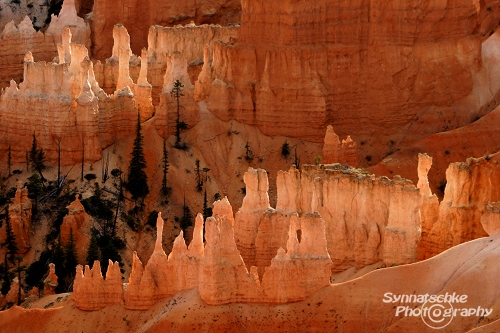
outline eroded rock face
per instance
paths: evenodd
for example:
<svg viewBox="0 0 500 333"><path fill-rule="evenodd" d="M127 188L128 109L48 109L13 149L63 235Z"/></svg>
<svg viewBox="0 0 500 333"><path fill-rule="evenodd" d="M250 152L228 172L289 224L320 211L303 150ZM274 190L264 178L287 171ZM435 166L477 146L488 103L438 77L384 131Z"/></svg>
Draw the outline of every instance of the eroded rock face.
<svg viewBox="0 0 500 333"><path fill-rule="evenodd" d="M163 220L159 215L157 222L157 238L154 252L145 267L134 253L132 270L128 284L124 284L121 294L126 308L144 310L149 308L159 299L174 295L180 291L198 287L201 298L209 304L223 304L237 302L252 302L283 303L301 300L329 284L331 261L327 250L324 223L319 214L293 215L288 217L288 223L284 232L288 237L267 261L261 277L259 277L258 268L254 266L247 268L235 241L235 222L229 202L226 198L214 203L214 215L206 220L205 231L206 241L203 245L203 217L198 213L194 230L193 239L188 249L185 243L182 232L176 239L171 252L167 257L161 245ZM83 276L82 267L78 265L73 294L78 308L90 310L102 308L109 304L119 303L118 289L114 289L113 297L110 301L97 293L110 293L109 279L104 280L100 274L100 266L97 261L92 270L87 267ZM257 186L254 194L268 196L263 186L260 192ZM250 175L261 174L261 179L267 181L262 169Z"/></svg>
<svg viewBox="0 0 500 333"><path fill-rule="evenodd" d="M420 213L421 199L418 189L409 181L396 176L393 181L385 177L379 178L339 164L320 166L305 166L301 173L293 168L287 172L280 172L277 178L278 200L277 209L287 211L294 209L303 213L317 211L325 221L328 250L333 262L332 271L341 271L353 266L359 268L383 260L387 265L409 263L417 261L417 244L420 238Z"/></svg>
<svg viewBox="0 0 500 333"><path fill-rule="evenodd" d="M500 200L498 191L491 185L500 181L500 173L497 161L484 158L477 159L469 158L466 162L454 163L450 164L446 173L447 181L443 200L440 202L437 219L435 215L429 219L435 220L428 232L428 239L422 259L431 257L453 246L478 238L487 236L488 234L483 227L481 220L488 202L496 202ZM489 226L490 218L494 218L494 210L490 208L484 222Z"/></svg>
<svg viewBox="0 0 500 333"><path fill-rule="evenodd" d="M225 25L239 22L241 9L240 2L235 0L213 0L200 2L190 1L166 3L160 0L151 0L139 2L135 0L127 0L120 2L109 0L94 0L92 24L94 52L93 57L103 60L111 55L111 32L115 24L120 23L127 27L132 38L131 48L135 54L139 54L148 41L148 30L151 26L162 25L184 24L193 21L197 24L214 23Z"/></svg>
<svg viewBox="0 0 500 333"><path fill-rule="evenodd" d="M123 304L123 293L120 269L118 262L114 263L110 261L106 275L106 280L103 278L99 261L95 261L92 269L86 264L85 269L79 264L76 269L76 274L73 287L73 298L77 307L82 310L98 310L103 308L108 305L117 304Z"/></svg>
<svg viewBox="0 0 500 333"><path fill-rule="evenodd" d="M77 193L75 200L70 205L66 207L68 210L68 214L63 219L60 229L61 240L62 244L67 244L70 239L70 234L71 232L79 261L82 261L86 256L91 236L91 217L86 213L84 207L79 200L79 196Z"/></svg>
<svg viewBox="0 0 500 333"><path fill-rule="evenodd" d="M9 206L8 211L10 222L18 250L20 254L27 252L31 245L29 233L31 225L32 208L32 204L28 196L28 189L19 184L18 184L15 196Z"/></svg>
<svg viewBox="0 0 500 333"><path fill-rule="evenodd" d="M464 108L463 115L450 126L444 120L452 117L451 105L465 103L465 98L473 94L473 80L482 71L481 44L483 36L477 31L482 19L479 14L485 4L467 0L462 0L437 4L425 2L414 4L385 1L345 2L327 0L310 3L295 1L278 3L261 0L244 0L242 4L242 23L237 41L217 44L214 50L212 66L212 86L206 100L208 109L225 121L233 119L256 126L266 135L280 135L320 142L325 125L332 124L339 135L355 134L354 141L373 137L382 138L363 147L374 160L382 159L392 148L385 147L403 142L410 143L442 130L447 126L459 127L470 122L473 116L470 110L479 110L485 103L477 100L472 108ZM439 118L436 113L427 110L441 110L450 117ZM400 25L400 17L408 24ZM352 148L346 139L346 147ZM351 150L348 156L355 157Z"/></svg>
<svg viewBox="0 0 500 333"><path fill-rule="evenodd" d="M43 281L44 285L44 290L43 288L44 295L51 295L55 294L55 290L58 285L58 278L55 272L55 264L51 263L49 265L49 273L46 279Z"/></svg>
<svg viewBox="0 0 500 333"><path fill-rule="evenodd" d="M5 297L5 302L8 303L19 304L24 300L25 296L24 290L19 288L19 281L18 277L15 277L11 283L11 287L9 291Z"/></svg>
<svg viewBox="0 0 500 333"><path fill-rule="evenodd" d="M22 10L15 10L15 17L11 17L8 22L1 23L9 17L8 13L3 9L0 19L0 25L4 28L0 35L0 56L2 59L2 70L0 74L0 88L8 87L11 80L19 81L23 76L23 61L24 56L27 52L31 52L36 55L37 61L44 61L51 62L57 55L57 44L61 42L63 29L68 25L72 33L74 42L86 45L90 49L90 27L84 21L84 20L76 15L74 0L65 0L60 11L58 16L52 15L52 21L45 32L39 31L40 25L44 26L46 24L45 19L34 19L38 16L29 15ZM42 5L39 1L31 2L32 7L27 7L27 2L23 0L18 5L27 10L35 10L45 8L45 10L51 5L46 1ZM11 9L17 5L12 3L4 9Z"/></svg>
<svg viewBox="0 0 500 333"><path fill-rule="evenodd" d="M332 126L328 125L324 140L323 153L321 162L325 164L339 163L343 164L347 164L356 167L359 165L357 154L357 144L352 140L350 136L340 142L339 136L335 133Z"/></svg>
<svg viewBox="0 0 500 333"><path fill-rule="evenodd" d="M139 106L146 112L151 112L151 107L146 109L148 99L144 97L141 91L142 87L126 86L110 95L105 94L95 79L92 62L88 59L88 51L84 45L71 43L72 34L70 28L64 28L62 35L63 41L58 48L59 63L34 62L32 54L28 53L24 60L24 81L18 85L12 80L0 97L0 120L7 125L3 135L0 139L0 149L12 148L12 163L25 161L25 153L31 145L31 140L25 140L35 133L39 147L44 149L48 163L57 161L57 146L60 141L62 160L62 164L73 164L81 161L82 153L86 161L100 160L102 147L106 147L134 132ZM137 98L133 91L137 91Z"/></svg>

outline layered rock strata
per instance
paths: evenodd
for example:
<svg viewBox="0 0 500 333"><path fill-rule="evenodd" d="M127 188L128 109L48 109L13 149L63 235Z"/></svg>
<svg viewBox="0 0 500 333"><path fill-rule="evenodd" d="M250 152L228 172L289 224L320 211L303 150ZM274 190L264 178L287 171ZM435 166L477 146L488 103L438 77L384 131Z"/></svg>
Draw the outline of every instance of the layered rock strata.
<svg viewBox="0 0 500 333"><path fill-rule="evenodd" d="M32 54L36 54L37 60L51 62L57 55L57 44L62 42L62 31L67 25L71 30L74 42L84 45L90 49L90 29L89 25L85 23L83 19L77 16L74 1L70 0L65 0L60 11L58 16L52 16L52 22L45 32L35 29L40 22L34 22L32 16L23 16L22 19L15 19L3 25L3 30L0 35L0 56L2 59L2 70L0 73L0 88L8 87L11 80L19 81L23 76L23 58L27 52L32 52ZM0 20L9 16L3 10ZM16 12L18 15L21 11Z"/></svg>
<svg viewBox="0 0 500 333"><path fill-rule="evenodd" d="M111 33L114 25L120 23L128 27L132 40L131 48L135 54L139 54L148 41L148 30L152 26L158 25L163 26L178 24L185 24L193 21L197 24L212 23L226 25L240 21L241 6L238 0L214 0L201 2L197 1L173 2L166 3L160 0L150 0L139 2L135 0L127 0L120 2L109 0L95 0L91 24L93 33L93 57L103 60L111 55Z"/></svg>
<svg viewBox="0 0 500 333"><path fill-rule="evenodd" d="M279 172L277 179L278 200L276 210L283 212L297 211L303 213L318 211L325 222L328 251L333 262L332 271L341 271L353 266L360 268L379 261L384 261L386 265L411 263L417 261L417 245L419 241L421 221L420 216L421 197L418 189L409 181L396 176L392 181L386 177L379 177L339 164L316 166L304 166L302 173L293 168L286 172Z"/></svg>
<svg viewBox="0 0 500 333"><path fill-rule="evenodd" d="M325 125L333 124L339 134L357 133L356 140L370 141L372 137L381 138L364 146L374 159L382 159L391 149L385 145L397 146L401 142L410 143L451 126L455 128L471 122L478 110L494 98L497 89L483 74L481 47L483 35L478 33L483 11L487 4L463 0L436 5L423 2L416 4L387 2L345 2L327 0L311 3L296 1L278 3L261 0L244 0L242 4L242 23L237 41L216 44L213 57L211 90L206 99L208 109L225 121L233 119L256 126L266 135L280 135L320 142ZM493 96L478 97L475 86L494 87ZM461 114L451 125L447 121L461 104Z"/></svg>
<svg viewBox="0 0 500 333"><path fill-rule="evenodd" d="M422 240L420 259L429 258L453 246L478 238L487 236L488 234L483 227L482 220L488 228L494 234L494 228L495 210L496 205L487 203L500 201L500 195L497 189L491 184L497 184L500 180L500 169L498 163L495 159L485 158L476 159L470 158L465 162L451 163L446 172L446 186L443 199L437 209L435 201L432 205L436 208L431 209L423 215L428 222L423 230L429 235Z"/></svg>
<svg viewBox="0 0 500 333"><path fill-rule="evenodd" d="M145 267L135 254L129 282L123 286L120 298L114 274L110 285L95 269L78 267L73 296L78 308L90 310L99 309L111 303L122 303L128 309L148 309L159 299L173 295L180 291L198 287L201 298L209 304L223 304L235 302L283 303L301 300L329 283L331 271L338 271L354 266L359 268L383 260L387 265L410 263L417 260L417 245L420 235L420 214L421 196L418 188L404 179L391 180L361 173L357 170L335 164L321 167L306 166L302 174L294 168L278 175L278 202L276 210L269 205L267 172L250 168L244 177L247 191L242 206L235 216L227 198L214 203L213 216L205 220L205 241L203 245L203 217L197 215L192 243L187 248L182 232L176 239L171 253L167 256L162 246L163 221L159 215L157 222L157 238L153 254ZM92 290L92 286L107 293L113 293L112 302Z"/></svg>
<svg viewBox="0 0 500 333"><path fill-rule="evenodd" d="M31 145L33 134L36 135L38 146L44 149L48 162L56 162L58 157L57 146L61 147L62 164L75 164L84 159L91 162L100 159L102 149L133 133L137 119L138 109L151 113L151 108L146 107L150 101L143 93L142 86L128 85L110 95L106 94L99 86L95 78L92 62L88 59L88 50L84 45L71 43L71 29L66 27L62 34L62 42L58 48L59 63L34 62L31 52L26 55L24 61L24 79L18 86L13 80L0 97L0 121L6 124L4 134L0 139L0 149L6 150L10 145L12 152L12 162L24 162L26 153ZM127 82L123 75L119 80ZM140 99L133 94L135 90ZM150 88L146 86L146 95Z"/></svg>

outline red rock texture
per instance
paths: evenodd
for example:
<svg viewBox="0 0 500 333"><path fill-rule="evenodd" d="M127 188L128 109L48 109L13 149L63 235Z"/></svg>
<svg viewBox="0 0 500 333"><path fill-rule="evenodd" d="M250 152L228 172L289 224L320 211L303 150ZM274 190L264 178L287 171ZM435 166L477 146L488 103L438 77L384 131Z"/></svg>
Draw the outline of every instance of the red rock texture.
<svg viewBox="0 0 500 333"><path fill-rule="evenodd" d="M55 266L52 262L49 265L49 273L47 277L43 280L44 287L43 291L44 295L51 295L55 294L55 289L58 285L58 278L55 272Z"/></svg>
<svg viewBox="0 0 500 333"><path fill-rule="evenodd" d="M278 3L254 0L242 1L242 24L237 42L218 44L214 49L212 67L212 86L206 100L208 109L222 120L235 119L258 127L265 135L284 135L320 142L325 125L332 124L341 136L351 134L355 142L363 142L365 154L375 161L382 159L391 149L387 145L409 144L446 128L456 128L470 123L482 108L494 99L498 87L482 74L491 67L483 62L482 35L477 31L482 19L479 13L486 4L463 0L438 5L423 2L413 6L408 3L376 2L356 2L320 1L313 4L296 1ZM477 99L478 91L491 91L492 95ZM448 123L456 112L460 107L460 116ZM401 25L401 16L407 22Z"/></svg>
<svg viewBox="0 0 500 333"><path fill-rule="evenodd" d="M213 23L226 24L239 22L241 9L239 1L233 0L224 0L196 1L192 0L181 2L166 2L158 0L151 0L139 2L135 0L129 0L118 2L111 0L94 0L93 15L91 23L92 31L93 57L103 60L111 55L111 32L115 24L120 23L127 27L131 36L131 49L136 54L140 54L141 49L145 47L148 41L148 31L151 26L158 25L163 26L188 23L193 20L196 24Z"/></svg>
<svg viewBox="0 0 500 333"><path fill-rule="evenodd" d="M1 105L0 120L6 124L4 134L0 139L0 149L6 149L11 146L13 163L25 161L25 153L31 146L33 134L36 134L38 146L44 149L48 162L57 162L57 148L59 140L61 145L62 165L81 162L82 152L86 161L95 161L100 159L102 149L133 133L137 119L138 106L147 104L138 87L131 87L138 92L136 97L128 86L109 95L105 94L96 82L92 64L88 58L88 51L83 45L70 43L71 33L65 29L63 44L58 49L60 63L34 62L31 53L27 54L24 63L24 79L18 86L13 80L0 97ZM143 107L144 112L148 112L148 108Z"/></svg>
<svg viewBox="0 0 500 333"><path fill-rule="evenodd" d="M32 211L32 205L31 201L28 197L28 190L26 187L22 188L22 185L18 184L16 194L8 208L8 214L13 233L15 237L16 245L20 254L27 252L30 247L31 247L30 234Z"/></svg>
<svg viewBox="0 0 500 333"><path fill-rule="evenodd" d="M66 207L68 210L68 214L63 219L60 229L61 243L66 245L70 239L70 234L71 232L77 253L78 261L83 262L86 257L91 235L91 217L86 213L84 207L79 200L79 196L77 193L75 200L70 205Z"/></svg>

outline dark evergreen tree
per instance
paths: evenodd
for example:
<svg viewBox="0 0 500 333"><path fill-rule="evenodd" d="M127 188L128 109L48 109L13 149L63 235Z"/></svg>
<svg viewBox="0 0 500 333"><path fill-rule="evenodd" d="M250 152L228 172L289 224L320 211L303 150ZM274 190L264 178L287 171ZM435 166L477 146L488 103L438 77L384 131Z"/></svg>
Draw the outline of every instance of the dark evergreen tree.
<svg viewBox="0 0 500 333"><path fill-rule="evenodd" d="M245 147L245 159L248 161L250 161L254 159L253 153L252 149L251 149L248 141L247 140Z"/></svg>
<svg viewBox="0 0 500 333"><path fill-rule="evenodd" d="M34 200L33 201L34 204L33 209L33 215L37 215L38 204L38 200L39 196L43 193L43 183L39 175L35 173L30 177L28 178L27 189L28 189L29 197Z"/></svg>
<svg viewBox="0 0 500 333"><path fill-rule="evenodd" d="M187 228L193 225L193 219L192 214L190 209L186 204L184 198L183 213L183 214L180 220L180 226L181 228L184 232L184 237L187 241L188 237L186 231Z"/></svg>
<svg viewBox="0 0 500 333"><path fill-rule="evenodd" d="M22 280L22 273L25 272L27 267L25 265L21 265L22 257L17 257L15 258L16 262L16 266L14 272L16 275L17 273L18 283L18 300L17 305L19 305L21 304L21 300Z"/></svg>
<svg viewBox="0 0 500 333"><path fill-rule="evenodd" d="M119 262L120 266L122 266L121 257L118 251L118 248L116 242L116 238L106 237L101 237L101 261L100 259L101 265L101 270L103 275L105 275L109 264L109 260L115 262Z"/></svg>
<svg viewBox="0 0 500 333"><path fill-rule="evenodd" d="M29 159L31 163L32 169L33 171L37 171L39 174L43 182L45 180L43 176L42 172L45 168L45 154L42 148L38 149L36 136L37 135L33 134L33 138L32 145L31 149L29 153Z"/></svg>
<svg viewBox="0 0 500 333"><path fill-rule="evenodd" d="M7 213L5 223L6 221L6 237L4 242L3 243L6 249L5 258L5 263L7 270L9 267L9 263L14 266L15 262L16 255L18 252L18 248L16 242L15 235L12 229L12 225L11 225L9 217Z"/></svg>
<svg viewBox="0 0 500 333"><path fill-rule="evenodd" d="M129 167L128 172L128 176L126 186L127 190L131 193L134 200L143 199L149 192L148 182L148 178L144 170L146 167L146 161L145 156L143 150L143 137L141 133L141 128L140 115L138 112L136 131L136 137L133 144L132 157Z"/></svg>
<svg viewBox="0 0 500 333"><path fill-rule="evenodd" d="M11 174L11 146L9 146L8 149L7 161L8 167L8 175L10 178Z"/></svg>
<svg viewBox="0 0 500 333"><path fill-rule="evenodd" d="M52 249L52 254L51 261L55 266L56 275L58 276L58 280L59 284L56 288L56 293L65 292L68 290L64 284L65 276L66 278L65 260L64 250L61 244L61 238L59 233L58 240L54 242Z"/></svg>
<svg viewBox="0 0 500 333"><path fill-rule="evenodd" d="M97 240L97 238L93 235L92 235L89 246L87 251L86 264L90 266L90 268L93 264L95 260L99 260L100 256L100 252L99 247Z"/></svg>
<svg viewBox="0 0 500 333"><path fill-rule="evenodd" d="M76 267L78 264L77 254L75 242L72 228L70 228L69 240L68 241L65 245L64 253L65 257L65 268L67 273L67 277L71 280L74 278L76 271Z"/></svg>
<svg viewBox="0 0 500 333"><path fill-rule="evenodd" d="M163 175L162 182L161 193L166 196L169 194L169 189L168 185L167 176L169 168L168 157L168 153L166 145L166 141L164 138L163 143L163 155L162 159Z"/></svg>
<svg viewBox="0 0 500 333"><path fill-rule="evenodd" d="M286 159L290 154L290 146L288 142L286 141L285 141L282 146L281 151L282 156Z"/></svg>
<svg viewBox="0 0 500 333"><path fill-rule="evenodd" d="M204 218L206 218L212 216L212 208L210 207L208 207L207 194L206 187L204 192L203 209L203 214Z"/></svg>
<svg viewBox="0 0 500 333"><path fill-rule="evenodd" d="M195 174L197 186L196 184L196 190L199 192L201 192L203 188L203 180L200 167L200 161L201 160L197 159L195 161Z"/></svg>
<svg viewBox="0 0 500 333"><path fill-rule="evenodd" d="M175 98L177 106L176 130L176 141L174 145L174 148L180 149L184 149L186 145L181 143L180 132L185 129L187 129L187 123L184 123L186 122L180 120L180 112L181 106L180 101L180 97L184 96L185 95L181 92L184 86L179 80L176 80L173 87L171 91L171 96Z"/></svg>
<svg viewBox="0 0 500 333"><path fill-rule="evenodd" d="M0 291L3 295L7 295L11 287L12 281L14 277L14 274L9 270L8 265L4 264L0 264L0 273L3 281L1 287Z"/></svg>

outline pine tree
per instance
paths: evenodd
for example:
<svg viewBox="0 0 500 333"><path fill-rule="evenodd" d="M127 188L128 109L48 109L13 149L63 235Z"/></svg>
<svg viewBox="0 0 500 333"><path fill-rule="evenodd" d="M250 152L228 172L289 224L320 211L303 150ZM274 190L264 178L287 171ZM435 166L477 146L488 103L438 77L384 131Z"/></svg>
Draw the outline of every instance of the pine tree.
<svg viewBox="0 0 500 333"><path fill-rule="evenodd" d="M42 148L38 149L36 136L37 135L33 134L33 138L32 145L31 149L29 153L29 159L31 163L32 169L33 171L37 171L40 175L40 177L43 181L45 180L43 176L42 172L45 168L45 154Z"/></svg>
<svg viewBox="0 0 500 333"><path fill-rule="evenodd" d="M178 80L176 80L171 91L171 96L175 98L176 100L177 107L176 130L176 141L173 147L179 149L183 149L187 146L181 144L180 132L185 129L187 128L187 124L183 121L180 120L180 112L181 106L180 101L180 97L184 96L183 92L182 94L182 88L185 86Z"/></svg>
<svg viewBox="0 0 500 333"><path fill-rule="evenodd" d="M212 216L212 208L210 207L208 207L207 194L206 187L204 191L203 209L203 214L204 218L206 218Z"/></svg>
<svg viewBox="0 0 500 333"><path fill-rule="evenodd" d="M195 161L195 171L196 181L197 185L196 188L198 192L201 192L203 187L203 181L201 173L200 165L200 161L201 160L197 159Z"/></svg>
<svg viewBox="0 0 500 333"><path fill-rule="evenodd" d="M38 198L43 192L43 184L38 174L34 173L31 177L28 178L28 182L27 186L30 198L34 199L33 200L34 205L33 210L33 215L37 215L38 205Z"/></svg>
<svg viewBox="0 0 500 333"><path fill-rule="evenodd" d="M9 217L7 213L6 218L6 236L5 240L3 244L6 248L5 261L6 267L8 270L8 262L10 262L13 266L15 263L15 259L16 255L18 252L18 248L16 242L15 235L12 229L12 225L11 225Z"/></svg>
<svg viewBox="0 0 500 333"><path fill-rule="evenodd" d="M72 228L70 228L69 240L65 246L64 252L65 258L65 266L67 274L68 277L73 278L75 275L76 271L76 267L78 264L77 254L76 247L74 239L73 232Z"/></svg>
<svg viewBox="0 0 500 333"><path fill-rule="evenodd" d="M163 143L163 158L162 156L163 175L162 182L161 193L166 196L168 195L169 191L167 176L169 168L168 157L168 153L166 145L166 141L164 138Z"/></svg>
<svg viewBox="0 0 500 333"><path fill-rule="evenodd" d="M59 233L57 242L55 242L52 248L52 256L50 261L55 265L56 274L58 277L59 284L56 288L56 293L65 292L67 291L65 287L63 282L66 275L66 270L64 266L65 260L64 250L61 245L61 238Z"/></svg>
<svg viewBox="0 0 500 333"><path fill-rule="evenodd" d="M21 296L22 284L22 280L21 276L22 272L26 271L27 267L25 265L21 265L22 257L16 257L15 259L17 264L15 270L13 271L17 274L18 280L18 300L17 305L20 305L21 303Z"/></svg>
<svg viewBox="0 0 500 333"><path fill-rule="evenodd" d="M133 144L132 157L129 167L128 172L128 177L126 187L131 194L134 200L143 199L149 192L148 182L148 178L144 170L146 167L146 161L145 156L143 150L143 137L141 133L141 128L140 115L138 112L136 131L136 137Z"/></svg>
<svg viewBox="0 0 500 333"><path fill-rule="evenodd" d="M10 178L11 174L11 146L9 146L8 149L7 161L8 167L8 175Z"/></svg>
<svg viewBox="0 0 500 333"><path fill-rule="evenodd" d="M3 295L6 295L9 291L11 287L12 281L14 277L13 273L9 271L8 266L9 265L4 264L0 264L0 271L2 279L2 283L0 291Z"/></svg>
<svg viewBox="0 0 500 333"><path fill-rule="evenodd" d="M92 266L95 260L99 260L100 256L99 246L98 245L97 238L93 235L92 235L89 246L87 252L86 263L90 266Z"/></svg>

